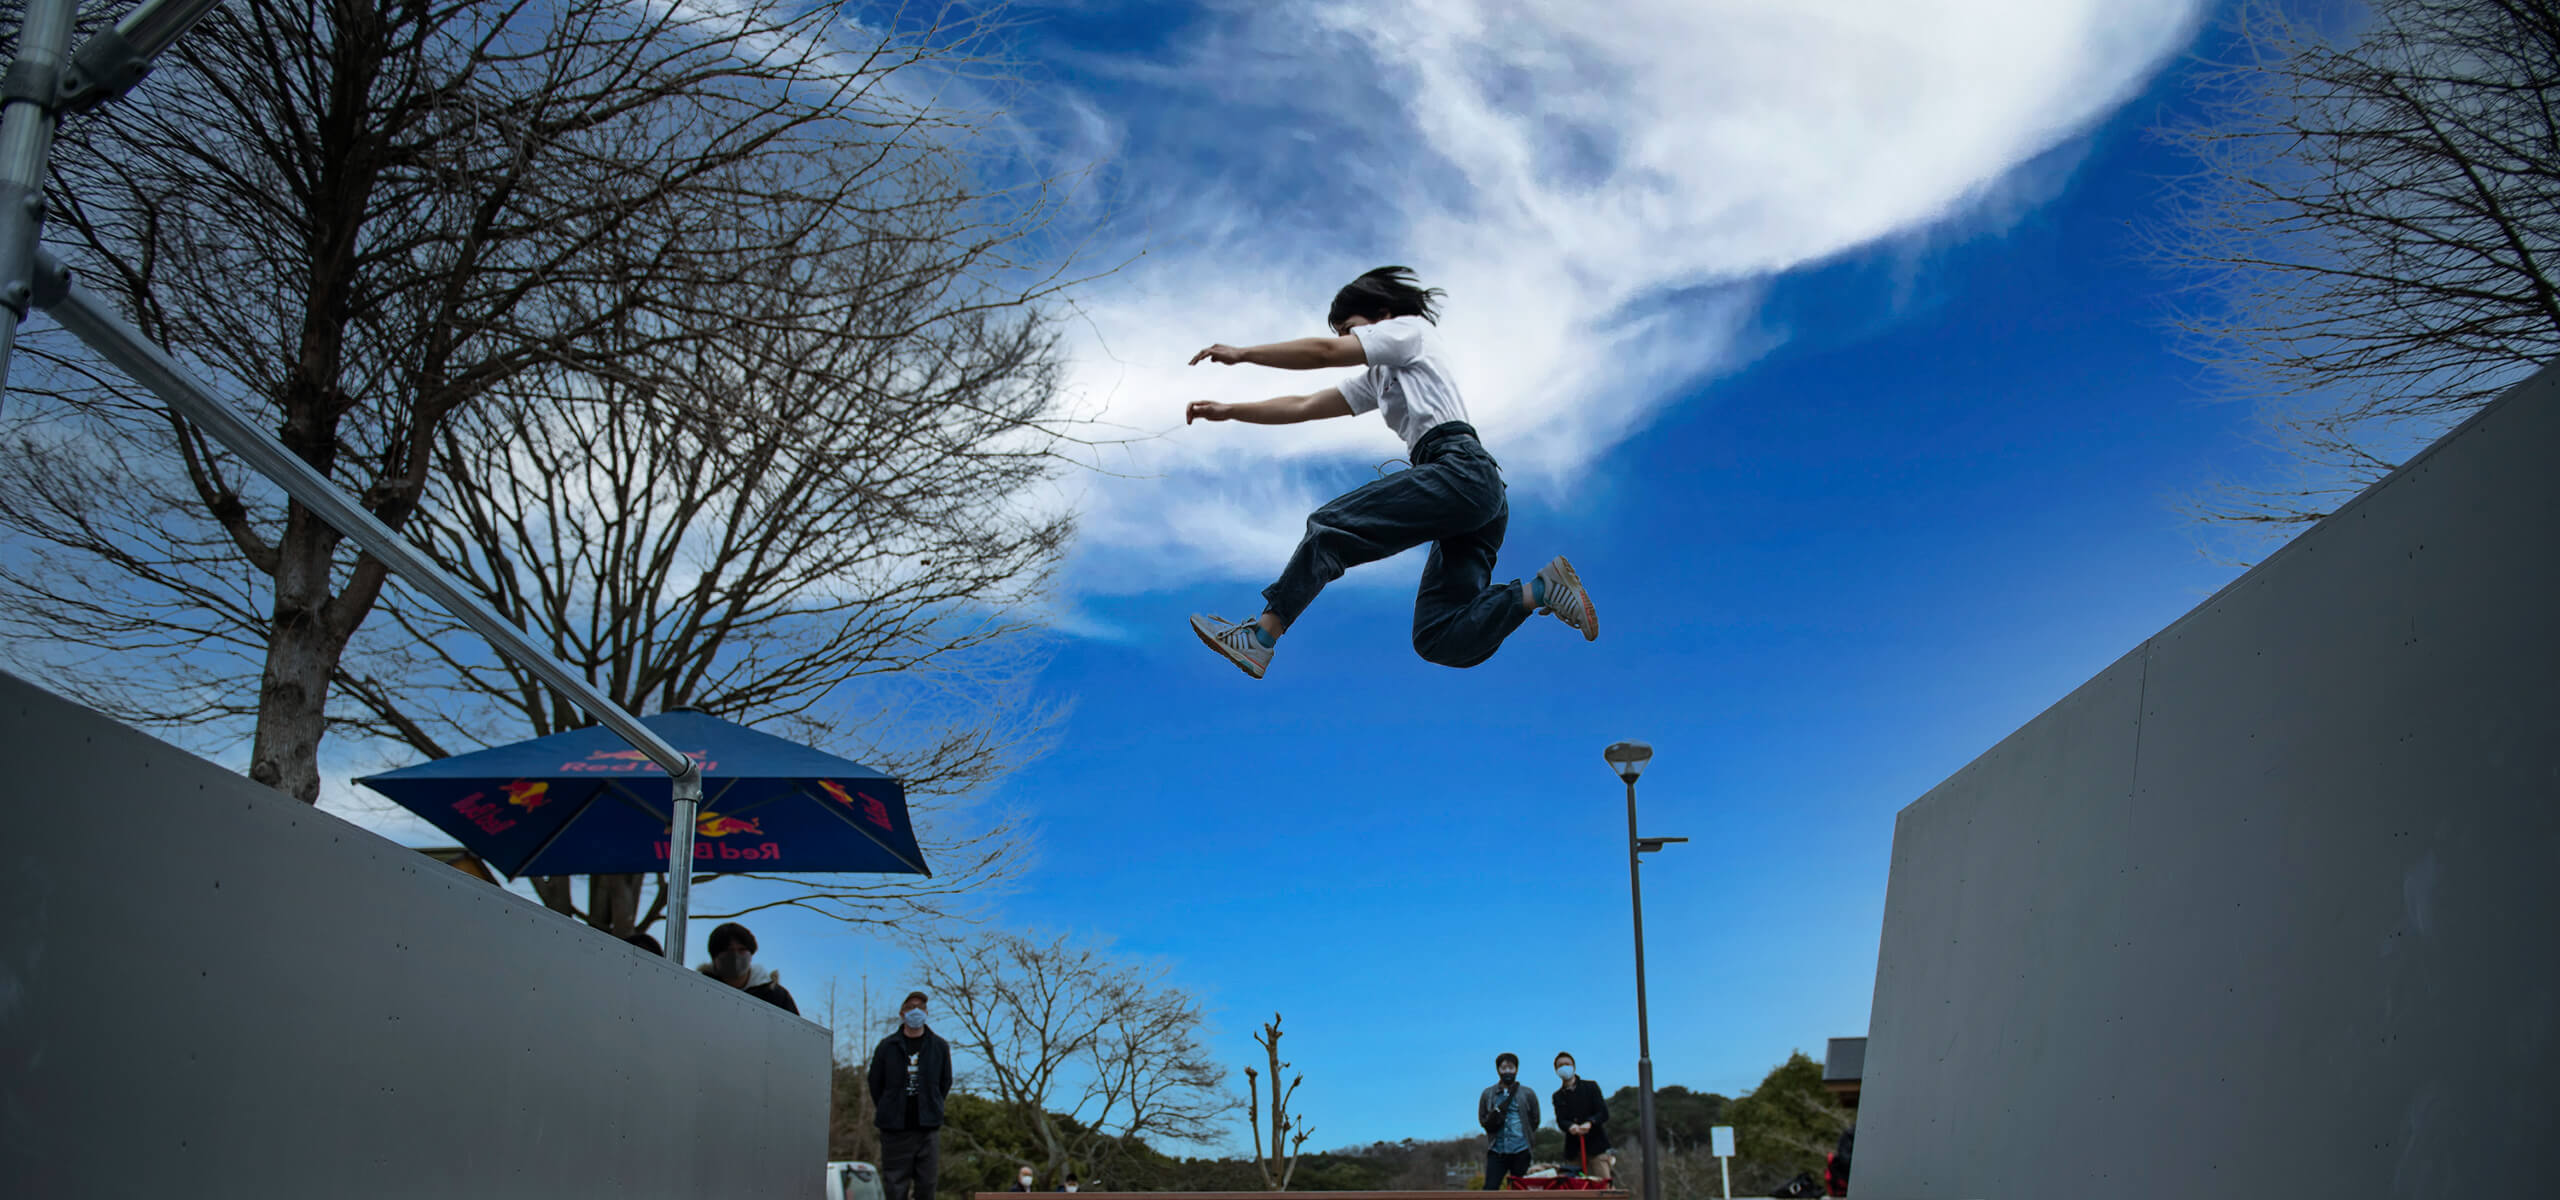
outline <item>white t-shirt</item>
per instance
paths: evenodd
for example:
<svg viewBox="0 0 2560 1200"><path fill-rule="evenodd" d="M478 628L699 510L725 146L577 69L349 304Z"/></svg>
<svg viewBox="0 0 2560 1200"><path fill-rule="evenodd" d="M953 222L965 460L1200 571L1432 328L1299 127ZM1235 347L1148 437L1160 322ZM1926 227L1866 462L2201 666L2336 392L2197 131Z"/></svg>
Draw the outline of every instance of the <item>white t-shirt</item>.
<svg viewBox="0 0 2560 1200"><path fill-rule="evenodd" d="M1405 316L1354 328L1351 332L1362 344L1368 369L1338 385L1354 415L1376 410L1410 449L1429 430L1445 422L1469 420L1456 383L1448 368L1436 328L1421 316Z"/></svg>

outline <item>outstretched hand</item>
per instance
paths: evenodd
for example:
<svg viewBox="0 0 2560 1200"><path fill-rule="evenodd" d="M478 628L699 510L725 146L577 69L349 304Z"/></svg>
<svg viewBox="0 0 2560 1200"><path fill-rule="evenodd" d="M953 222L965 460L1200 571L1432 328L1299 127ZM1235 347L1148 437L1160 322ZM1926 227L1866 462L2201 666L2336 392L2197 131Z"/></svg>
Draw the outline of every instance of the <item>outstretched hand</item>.
<svg viewBox="0 0 2560 1200"><path fill-rule="evenodd" d="M1222 421L1232 419L1234 406L1223 402L1202 400L1191 402L1186 409L1186 425L1198 420ZM1186 365L1196 365L1205 360L1212 361L1225 365L1233 365L1245 361L1244 350L1221 343L1212 345L1196 353Z"/></svg>
<svg viewBox="0 0 2560 1200"><path fill-rule="evenodd" d="M1196 365L1205 359L1225 365L1233 365L1245 361L1245 353L1242 349L1224 344L1214 344L1195 354L1187 365Z"/></svg>

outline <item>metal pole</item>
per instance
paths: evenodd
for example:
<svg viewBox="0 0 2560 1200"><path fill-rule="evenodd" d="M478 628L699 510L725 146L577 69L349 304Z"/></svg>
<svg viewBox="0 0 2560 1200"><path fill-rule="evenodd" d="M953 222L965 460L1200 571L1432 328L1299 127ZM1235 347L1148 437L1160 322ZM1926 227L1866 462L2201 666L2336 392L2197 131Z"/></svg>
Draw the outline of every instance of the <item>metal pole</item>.
<svg viewBox="0 0 2560 1200"><path fill-rule="evenodd" d="M679 965L683 964L688 926L690 877L697 823L697 808L702 795L701 775L697 769L674 777L669 846L668 871L663 884L668 896L668 935L665 942L669 957Z"/></svg>
<svg viewBox="0 0 2560 1200"><path fill-rule="evenodd" d="M1642 1200L1660 1200L1659 1171L1652 1071L1649 1049L1649 1021L1646 996L1635 778L1625 779L1627 789L1630 880L1634 919L1636 986L1639 1021L1639 1107L1643 1161Z"/></svg>
<svg viewBox="0 0 2560 1200"><path fill-rule="evenodd" d="M1722 1191L1724 1200L1731 1200L1731 1194L1729 1170L1729 1156L1719 1156L1720 1175L1722 1180Z"/></svg>
<svg viewBox="0 0 2560 1200"><path fill-rule="evenodd" d="M83 45L75 63L74 92L85 92L93 86L109 100L129 89L148 73L149 61L216 7L220 7L224 0L148 0L128 12L112 29L112 38L102 33Z"/></svg>
<svg viewBox="0 0 2560 1200"><path fill-rule="evenodd" d="M15 339L36 291L35 275L48 160L58 117L59 90L78 0L28 0L19 32L17 57L0 79L0 398L4 395Z"/></svg>
<svg viewBox="0 0 2560 1200"><path fill-rule="evenodd" d="M61 262L39 249L34 300L62 326L284 489L287 493L484 636L505 656L532 672L669 772L674 789L668 886L671 918L676 922L667 943L670 958L681 960L696 806L702 793L699 768L685 755L506 620L272 436L250 424L128 324L73 283Z"/></svg>

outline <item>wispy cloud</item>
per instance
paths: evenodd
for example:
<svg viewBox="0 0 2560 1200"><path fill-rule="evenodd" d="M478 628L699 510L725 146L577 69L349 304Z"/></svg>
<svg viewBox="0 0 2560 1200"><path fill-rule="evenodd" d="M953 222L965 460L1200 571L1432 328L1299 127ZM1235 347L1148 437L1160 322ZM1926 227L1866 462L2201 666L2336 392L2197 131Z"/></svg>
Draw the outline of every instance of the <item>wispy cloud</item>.
<svg viewBox="0 0 2560 1200"><path fill-rule="evenodd" d="M1211 578L1260 581L1278 568L1308 509L1399 449L1374 417L1296 427L1180 426L1183 402L1314 391L1332 375L1182 365L1199 346L1314 334L1333 290L1362 269L1400 261L1451 292L1443 325L1473 412L1513 482L1515 503L1540 500L1705 379L1749 363L1779 338L1755 319L1765 282L1783 272L2001 206L2008 180L2121 103L2191 34L2201 0L2126 5L2105 0L1653 0L1597 6L1575 0L1297 1L1180 8L1181 30L1154 53L1060 41L1034 48L1053 74L1021 99L1054 103L1079 143L1122 148L1112 167L1125 235L1147 254L1083 295L1070 385L1086 412L1139 435L1104 464L1122 475L1083 488L1084 548L1073 586L1089 592L1131 591Z"/></svg>

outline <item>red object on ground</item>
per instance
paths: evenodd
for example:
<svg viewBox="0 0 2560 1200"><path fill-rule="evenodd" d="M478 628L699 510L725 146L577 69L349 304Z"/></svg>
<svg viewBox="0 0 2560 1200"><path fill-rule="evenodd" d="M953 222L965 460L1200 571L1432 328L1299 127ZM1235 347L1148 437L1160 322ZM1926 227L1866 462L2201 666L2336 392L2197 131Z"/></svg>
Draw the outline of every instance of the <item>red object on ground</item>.
<svg viewBox="0 0 2560 1200"><path fill-rule="evenodd" d="M1585 1158L1581 1173L1573 1176L1558 1175L1538 1178L1510 1176L1505 1179L1505 1190L1607 1190L1613 1187L1612 1182L1592 1179L1587 1176L1588 1165Z"/></svg>

